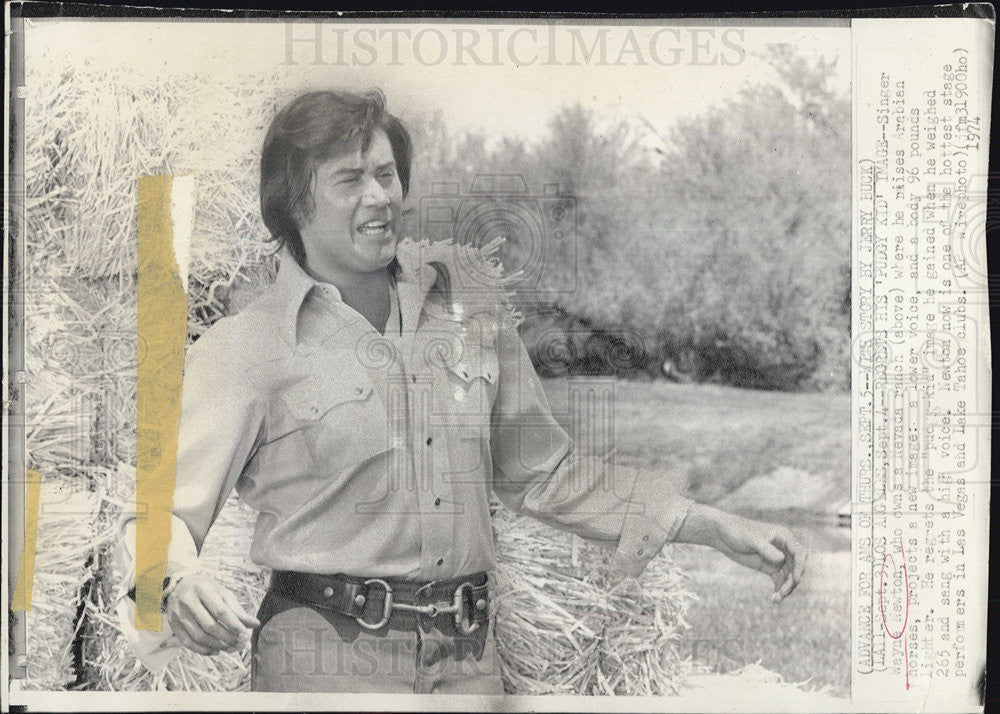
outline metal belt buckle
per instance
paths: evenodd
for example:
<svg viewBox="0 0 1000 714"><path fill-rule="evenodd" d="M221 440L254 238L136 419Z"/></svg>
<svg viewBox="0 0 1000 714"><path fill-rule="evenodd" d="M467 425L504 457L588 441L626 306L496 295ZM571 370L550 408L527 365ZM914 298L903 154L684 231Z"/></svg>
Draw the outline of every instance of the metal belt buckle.
<svg viewBox="0 0 1000 714"><path fill-rule="evenodd" d="M387 624L393 610L412 612L426 617L433 618L439 615L453 615L455 625L460 632L467 635L477 630L480 623L472 621L471 610L467 608L464 593L466 588L473 589L472 583L468 581L461 583L454 592L451 604L436 604L418 605L394 602L392 588L385 580L374 578L363 581L366 589L371 585L376 584L381 586L385 592L385 597L381 621L374 623L364 621L360 615L354 619L363 627L370 630L379 630Z"/></svg>
<svg viewBox="0 0 1000 714"><path fill-rule="evenodd" d="M467 635L477 630L479 626L479 622L472 622L471 612L467 611L465 606L464 591L467 586L472 591L473 586L471 582L467 581L459 585L456 589L453 598L454 621L456 626L462 633Z"/></svg>
<svg viewBox="0 0 1000 714"><path fill-rule="evenodd" d="M365 580L364 584L367 593L368 586L375 584L381 585L385 591L385 596L383 608L382 618L379 622L372 624L363 620L362 616L355 617L356 621L363 627L370 630L378 630L385 626L388 622L393 608L393 591L390 585L386 581L376 578Z"/></svg>

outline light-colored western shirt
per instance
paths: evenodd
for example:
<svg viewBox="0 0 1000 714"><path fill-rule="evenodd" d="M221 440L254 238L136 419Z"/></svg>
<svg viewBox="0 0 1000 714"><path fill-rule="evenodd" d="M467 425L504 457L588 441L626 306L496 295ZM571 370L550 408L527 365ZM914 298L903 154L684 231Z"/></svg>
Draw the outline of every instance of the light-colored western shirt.
<svg viewBox="0 0 1000 714"><path fill-rule="evenodd" d="M274 286L239 314L221 319L189 348L185 364L171 540L166 575L198 568L198 554L207 533L233 489L258 512L250 556L254 562L275 569L375 577L394 576L424 580L455 577L492 568L495 556L489 506L492 492L508 507L551 525L616 547L613 564L624 575L636 575L679 529L690 503L666 476L616 465L613 454L583 453L553 418L545 393L515 326L497 328L472 316L457 317L437 291L391 288L391 312L383 334L343 301L336 287L314 280L286 254ZM134 544L134 524L128 522L123 544Z"/></svg>

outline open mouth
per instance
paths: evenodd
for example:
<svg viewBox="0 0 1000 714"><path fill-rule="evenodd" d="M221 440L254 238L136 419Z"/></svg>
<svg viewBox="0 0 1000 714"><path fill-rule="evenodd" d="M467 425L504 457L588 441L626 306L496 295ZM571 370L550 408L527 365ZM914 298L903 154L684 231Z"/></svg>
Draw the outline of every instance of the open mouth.
<svg viewBox="0 0 1000 714"><path fill-rule="evenodd" d="M358 226L357 230L359 234L371 236L388 236L392 234L392 229L388 221L369 221Z"/></svg>

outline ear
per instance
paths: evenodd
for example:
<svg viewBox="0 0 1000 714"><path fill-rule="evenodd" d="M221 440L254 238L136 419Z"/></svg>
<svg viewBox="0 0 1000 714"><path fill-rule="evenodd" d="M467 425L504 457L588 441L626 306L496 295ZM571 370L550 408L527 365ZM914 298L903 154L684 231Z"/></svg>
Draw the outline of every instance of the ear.
<svg viewBox="0 0 1000 714"><path fill-rule="evenodd" d="M296 228L300 231L304 222L308 221L311 216L315 206L315 189L317 181L315 167L309 168L309 177L305 191L298 197L291 215L296 224Z"/></svg>

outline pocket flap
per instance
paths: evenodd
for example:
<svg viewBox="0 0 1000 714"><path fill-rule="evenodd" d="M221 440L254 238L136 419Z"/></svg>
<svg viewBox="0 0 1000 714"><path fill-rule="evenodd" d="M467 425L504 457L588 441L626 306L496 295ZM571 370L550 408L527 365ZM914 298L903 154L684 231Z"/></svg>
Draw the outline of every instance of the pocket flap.
<svg viewBox="0 0 1000 714"><path fill-rule="evenodd" d="M497 382L499 367L499 360L496 350L486 347L471 347L467 346L460 358L455 364L448 367L451 371L466 382L471 382L477 378L481 378L492 384Z"/></svg>
<svg viewBox="0 0 1000 714"><path fill-rule="evenodd" d="M366 377L359 376L352 378L340 377L329 375L314 375L306 378L287 389L282 396L283 401L294 418L302 420L315 420L320 419L336 406L349 402L366 400L374 389Z"/></svg>

